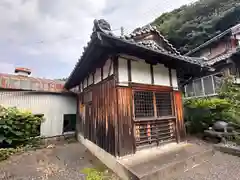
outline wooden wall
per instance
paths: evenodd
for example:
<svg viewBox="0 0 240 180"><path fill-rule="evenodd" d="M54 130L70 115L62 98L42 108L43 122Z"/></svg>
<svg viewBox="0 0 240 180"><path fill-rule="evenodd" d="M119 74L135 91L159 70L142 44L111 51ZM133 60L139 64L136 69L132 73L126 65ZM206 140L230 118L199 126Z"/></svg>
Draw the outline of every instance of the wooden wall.
<svg viewBox="0 0 240 180"><path fill-rule="evenodd" d="M116 153L115 140L115 133L117 128L115 124L115 119L116 103L115 98L116 100L116 94L114 86L114 78L110 78L96 85L91 88L92 96L92 102L85 104L85 109L86 113L85 120L85 129L84 136L88 139L93 142L100 147L113 155L117 154Z"/></svg>
<svg viewBox="0 0 240 180"><path fill-rule="evenodd" d="M180 141L184 141L186 137L186 131L184 121L183 108L182 95L180 91L174 91L174 99L175 109L177 120L177 134L178 142Z"/></svg>
<svg viewBox="0 0 240 180"><path fill-rule="evenodd" d="M120 156L121 156L129 154L133 154L135 151L135 143L133 130L132 113L132 88L122 87L117 87L117 101L118 107L117 111L118 133L119 155Z"/></svg>
<svg viewBox="0 0 240 180"><path fill-rule="evenodd" d="M160 88L163 91L173 92L173 88L165 86L148 85L132 83L128 84L131 80L131 76L126 79L128 83L121 86L119 82L119 78L121 79L118 73L118 63L117 59L112 59L114 62L114 69L112 65L105 67L105 71L101 71L101 81L96 83L96 77L93 78L93 84L86 83L89 85L81 90L83 91L80 97L81 103L79 100L79 117L80 121L79 125L80 132L88 139L109 153L115 156L122 156L136 153L136 146L134 125L133 112L133 90L156 90ZM185 129L183 121L182 106L181 93L177 91L174 91L174 103L176 111L177 121L177 136L181 137L181 141L185 136ZM108 75L103 76L107 69L109 70ZM130 74L127 69L126 73ZM170 85L173 83L170 80ZM112 67L114 72L111 71Z"/></svg>

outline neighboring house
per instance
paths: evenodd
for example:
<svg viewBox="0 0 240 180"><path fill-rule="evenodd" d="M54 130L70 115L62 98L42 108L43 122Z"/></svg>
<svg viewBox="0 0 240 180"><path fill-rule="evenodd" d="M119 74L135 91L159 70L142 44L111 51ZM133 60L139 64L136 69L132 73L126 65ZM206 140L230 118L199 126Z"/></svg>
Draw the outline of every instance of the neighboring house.
<svg viewBox="0 0 240 180"><path fill-rule="evenodd" d="M217 94L217 89L219 85L221 75L225 76L232 75L235 77L236 83L240 83L240 57L239 53L240 41L240 24L237 25L227 30L213 38L196 48L186 54L187 56L202 57L205 59L205 63L209 66L213 67L215 70L214 74L202 78L196 79L190 83L185 87L185 95L188 97L197 97L208 96Z"/></svg>
<svg viewBox="0 0 240 180"><path fill-rule="evenodd" d="M0 74L0 105L3 105L5 107L16 107L22 110L27 110L31 111L34 115L44 116L44 121L39 128L39 135L49 137L61 135L65 132L75 132L76 120L76 110L77 106L76 95L73 93L63 91L64 82L45 79L39 78L30 77L31 71L25 68L17 68L15 71L16 74Z"/></svg>
<svg viewBox="0 0 240 180"><path fill-rule="evenodd" d="M177 76L181 79L188 78L202 73L207 69L202 62L202 58L192 58L183 56L157 31L155 27L147 26L138 29L131 34L119 37L114 35L111 31L110 25L104 20L95 20L91 39L64 86L67 90L78 86L80 91L78 102L78 109L79 119L77 123L78 139L83 142L97 145L95 148L91 146L92 151L98 146L114 156L122 156L135 153L136 151L146 147L159 146L165 143L185 141L185 129L183 118L181 93L179 90L178 80Z"/></svg>

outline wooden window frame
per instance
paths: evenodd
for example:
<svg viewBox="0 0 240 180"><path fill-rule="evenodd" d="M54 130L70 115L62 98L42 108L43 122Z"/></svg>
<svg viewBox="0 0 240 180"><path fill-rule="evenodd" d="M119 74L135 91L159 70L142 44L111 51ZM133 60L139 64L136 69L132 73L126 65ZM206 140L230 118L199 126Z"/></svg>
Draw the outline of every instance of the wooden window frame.
<svg viewBox="0 0 240 180"><path fill-rule="evenodd" d="M133 104L133 121L150 121L154 120L171 119L176 119L175 112L174 102L173 91L168 91L152 90L139 90L133 89L133 96L132 100ZM134 96L135 92L152 92L153 100L153 106L154 110L153 112L153 116L145 117L136 117L135 109L135 105ZM167 93L166 92L170 93L171 99L171 103L172 115L166 116L158 116L157 113L157 108L156 97L156 93L162 93L160 92L164 93L163 92Z"/></svg>

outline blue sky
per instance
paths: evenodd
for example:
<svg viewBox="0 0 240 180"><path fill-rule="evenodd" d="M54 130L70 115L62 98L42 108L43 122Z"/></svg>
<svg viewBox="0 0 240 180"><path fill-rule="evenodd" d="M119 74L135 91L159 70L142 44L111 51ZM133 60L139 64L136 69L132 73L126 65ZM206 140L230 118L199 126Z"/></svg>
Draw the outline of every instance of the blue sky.
<svg viewBox="0 0 240 180"><path fill-rule="evenodd" d="M83 48L90 39L90 35L93 27L93 20L103 18L107 20L111 25L113 29L118 29L122 26L125 28L125 33L131 32L134 28L142 26L150 22L162 13L176 8L182 5L196 1L194 0L180 0L176 1L168 0L116 0L55 0L0 0L0 73L13 73L15 67L18 66L29 68L32 70L32 76L51 78L57 78L66 77L69 75L81 54ZM119 34L118 30L114 33Z"/></svg>

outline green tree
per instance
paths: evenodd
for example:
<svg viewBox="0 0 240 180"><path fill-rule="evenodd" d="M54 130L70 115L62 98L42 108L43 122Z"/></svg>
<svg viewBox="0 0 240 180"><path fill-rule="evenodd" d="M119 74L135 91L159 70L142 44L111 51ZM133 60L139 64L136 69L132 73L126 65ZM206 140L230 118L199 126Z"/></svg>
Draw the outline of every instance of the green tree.
<svg viewBox="0 0 240 180"><path fill-rule="evenodd" d="M157 26L160 31L181 53L185 53L194 48L198 46L220 33L240 22L240 0L200 0L195 3L188 5L183 6L170 12L162 14L162 15L154 20L152 24Z"/></svg>

